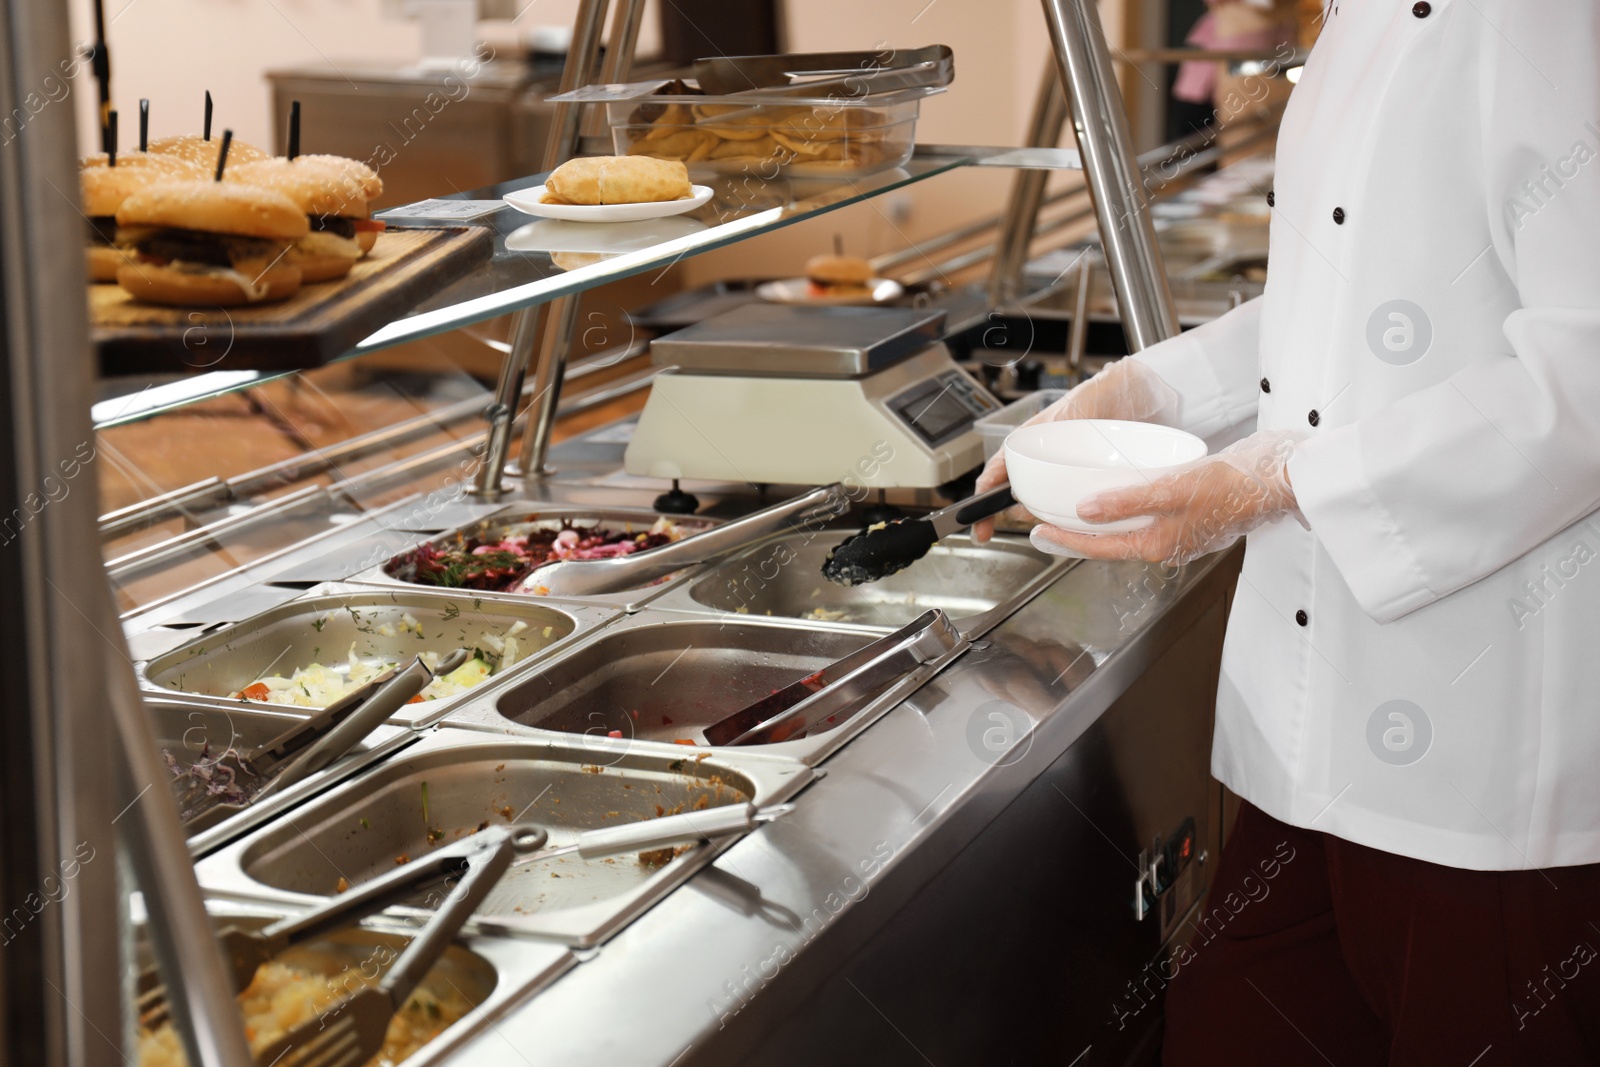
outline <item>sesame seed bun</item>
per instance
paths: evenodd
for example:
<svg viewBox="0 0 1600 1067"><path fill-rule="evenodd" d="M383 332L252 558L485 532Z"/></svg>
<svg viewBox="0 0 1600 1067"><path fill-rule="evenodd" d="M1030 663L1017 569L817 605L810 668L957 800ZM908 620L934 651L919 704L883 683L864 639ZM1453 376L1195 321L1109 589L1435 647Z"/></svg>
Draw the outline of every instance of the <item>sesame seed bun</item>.
<svg viewBox="0 0 1600 1067"><path fill-rule="evenodd" d="M212 233L293 241L309 233L309 224L304 212L282 193L243 184L208 181L161 182L132 194L122 204L116 215L118 226L174 227Z"/></svg>
<svg viewBox="0 0 1600 1067"><path fill-rule="evenodd" d="M347 176L361 185L364 196L369 201L376 200L383 192L383 183L377 172L363 162L350 158L328 154L301 155L291 162L296 166L331 168Z"/></svg>
<svg viewBox="0 0 1600 1067"><path fill-rule="evenodd" d="M154 154L170 155L202 169L208 174L214 173L221 144L221 138L213 138L209 141L197 136L179 136L159 139L149 143L149 151ZM228 166L269 158L268 153L236 138L230 142Z"/></svg>
<svg viewBox="0 0 1600 1067"><path fill-rule="evenodd" d="M300 166L281 157L226 168L224 182L237 182L283 193L308 215L322 215L364 219L370 215L364 190L358 183L340 180L340 174L328 166Z"/></svg>
<svg viewBox="0 0 1600 1067"><path fill-rule="evenodd" d="M80 170L80 186L84 214L91 217L114 216L121 205L129 196L159 182L171 180L175 175L155 168L141 167L122 167L119 162L118 167L92 166Z"/></svg>
<svg viewBox="0 0 1600 1067"><path fill-rule="evenodd" d="M117 153L115 170L140 170L155 173L162 176L175 178L207 176L202 168L174 155L130 151ZM80 159L80 169L109 166L109 158L106 153L97 153Z"/></svg>

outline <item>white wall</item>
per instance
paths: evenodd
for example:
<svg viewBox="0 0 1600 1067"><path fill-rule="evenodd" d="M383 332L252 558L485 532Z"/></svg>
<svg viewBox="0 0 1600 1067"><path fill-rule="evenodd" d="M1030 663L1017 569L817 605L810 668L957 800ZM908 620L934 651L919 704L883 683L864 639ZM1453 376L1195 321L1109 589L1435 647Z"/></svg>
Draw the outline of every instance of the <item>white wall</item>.
<svg viewBox="0 0 1600 1067"><path fill-rule="evenodd" d="M151 99L151 137L200 132L204 90L213 92L217 128L231 127L237 137L266 148L272 127L266 71L300 65L405 65L420 59L420 37L414 22L383 18L380 0L104 0L114 97L125 147L136 142L139 98ZM578 0L528 0L516 22L483 22L479 30L499 48L512 46L521 32L535 25L571 26ZM80 145L99 147L93 85L86 69L76 89ZM93 36L92 0L70 0L74 40L89 41ZM658 48L654 13L647 10L641 50Z"/></svg>

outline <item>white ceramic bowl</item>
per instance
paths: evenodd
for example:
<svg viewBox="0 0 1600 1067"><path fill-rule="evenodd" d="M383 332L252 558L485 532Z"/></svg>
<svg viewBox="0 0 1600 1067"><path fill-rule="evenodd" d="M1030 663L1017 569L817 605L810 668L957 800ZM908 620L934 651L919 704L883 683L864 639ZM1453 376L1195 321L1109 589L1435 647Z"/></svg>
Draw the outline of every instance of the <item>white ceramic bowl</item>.
<svg viewBox="0 0 1600 1067"><path fill-rule="evenodd" d="M1101 524L1088 524L1076 516L1079 501L1103 491L1143 483L1206 455L1206 445L1201 439L1183 431L1153 424L1107 420L1063 420L1021 427L1007 436L1004 446L1012 493L1027 510L1044 521L1067 530L1086 533L1113 533L1136 529L1154 520L1147 516Z"/></svg>

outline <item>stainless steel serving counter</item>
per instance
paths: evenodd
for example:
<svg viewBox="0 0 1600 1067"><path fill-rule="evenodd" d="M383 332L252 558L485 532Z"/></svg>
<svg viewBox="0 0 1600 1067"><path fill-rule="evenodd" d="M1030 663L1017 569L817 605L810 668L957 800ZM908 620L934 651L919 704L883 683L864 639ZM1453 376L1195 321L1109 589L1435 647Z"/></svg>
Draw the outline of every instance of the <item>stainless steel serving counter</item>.
<svg viewBox="0 0 1600 1067"><path fill-rule="evenodd" d="M555 1065L1125 1063L1150 1052L1157 1020L1150 966L1200 890L1198 877L1172 891L1178 898L1140 922L1133 909L1143 847L1193 817L1198 829L1196 876L1216 852L1220 803L1207 772L1216 665L1237 556L1202 561L1165 581L1142 565L1078 565L950 668L828 760L791 815L746 838L534 999L507 1014L460 1053L475 1063Z"/></svg>
<svg viewBox="0 0 1600 1067"><path fill-rule="evenodd" d="M1199 898L1219 845L1221 796L1207 769L1222 630L1241 552L1237 550L1170 572L1142 565L1083 562L1057 571L1051 583L922 686L821 761L785 815L664 880L670 891L612 936L566 939L480 927L466 944L496 958L539 957L538 980L505 989L424 1060L490 1066L874 1063L1143 1063L1157 1046L1163 956ZM560 474L520 491L510 505L646 506L656 489L616 475L626 423L562 445L552 458ZM192 630L163 631L162 621L205 622L237 613L205 609L271 577L248 572L128 620L135 647L168 648ZM310 581L351 578L318 569L317 560L371 565L374 548L343 528L334 538L289 555L283 573ZM443 713L445 727L493 732L492 702L533 675L520 674L478 699L474 715ZM723 518L759 505L730 488L695 487ZM736 618L686 595L641 609L646 617L698 609L701 619ZM387 553L421 537L413 521L399 534L379 523L362 535ZM607 606L610 622L597 617L596 642L639 616Z"/></svg>

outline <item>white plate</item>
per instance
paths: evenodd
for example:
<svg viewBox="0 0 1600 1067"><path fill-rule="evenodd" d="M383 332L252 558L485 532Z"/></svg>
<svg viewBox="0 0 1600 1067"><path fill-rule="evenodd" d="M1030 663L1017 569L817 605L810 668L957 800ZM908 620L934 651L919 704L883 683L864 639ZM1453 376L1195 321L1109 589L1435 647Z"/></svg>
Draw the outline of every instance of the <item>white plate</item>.
<svg viewBox="0 0 1600 1067"><path fill-rule="evenodd" d="M506 236L505 243L508 251L533 252L595 253L606 255L619 255L690 236L708 229L706 225L694 219L678 216L624 223L582 223L553 219L538 219L521 226Z"/></svg>
<svg viewBox="0 0 1600 1067"><path fill-rule="evenodd" d="M759 297L772 302L784 304L837 305L869 305L885 303L903 295L904 290L901 284L891 279L876 278L868 281L869 292L865 294L833 293L814 293L810 282L803 277L766 282L758 286L755 291Z"/></svg>
<svg viewBox="0 0 1600 1067"><path fill-rule="evenodd" d="M680 214L693 210L709 202L713 194L711 187L692 185L692 197L671 201L606 205L563 205L540 203L546 187L541 185L507 194L504 199L507 204L520 211L534 216L580 222L624 222L645 220Z"/></svg>

